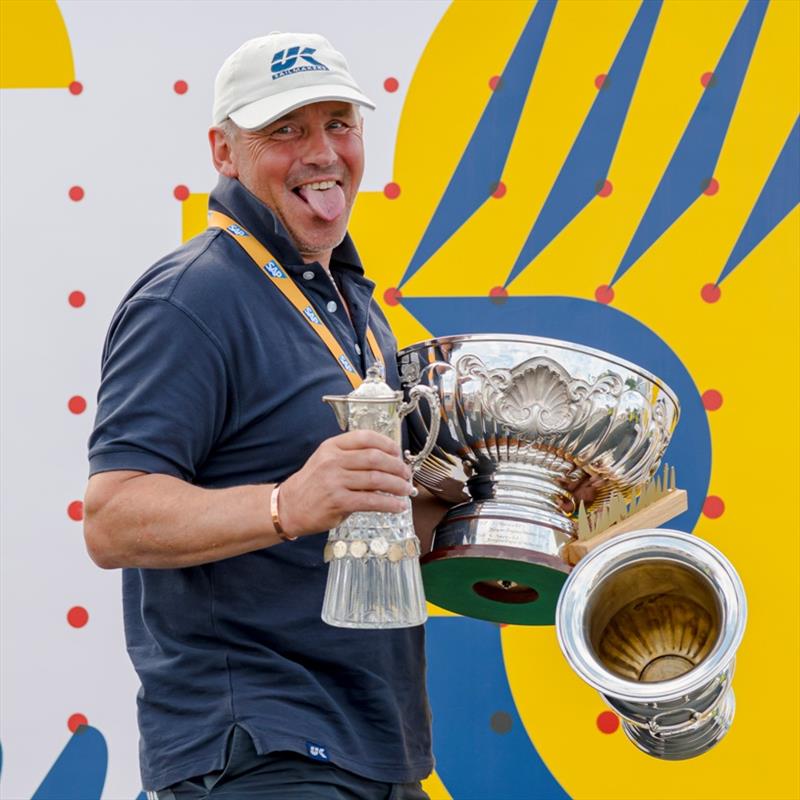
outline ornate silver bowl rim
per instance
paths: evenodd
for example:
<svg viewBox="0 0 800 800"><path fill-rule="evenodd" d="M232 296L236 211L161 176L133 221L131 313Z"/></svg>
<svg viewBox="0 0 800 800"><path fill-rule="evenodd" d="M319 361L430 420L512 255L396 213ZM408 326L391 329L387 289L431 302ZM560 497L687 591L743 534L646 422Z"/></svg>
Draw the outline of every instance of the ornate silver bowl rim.
<svg viewBox="0 0 800 800"><path fill-rule="evenodd" d="M648 529L633 532L611 540L581 560L573 570L560 596L556 611L556 630L560 646L571 667L590 685L603 694L635 702L668 702L682 697L704 686L730 664L742 640L746 623L747 605L742 583L730 562L713 546L694 535L672 530ZM638 682L623 678L607 670L593 653L585 628L586 609L594 587L614 573L643 559L671 560L701 573L713 586L719 602L720 633L711 651L703 662L684 674L668 680L656 682Z"/></svg>
<svg viewBox="0 0 800 800"><path fill-rule="evenodd" d="M625 368L637 374L656 385L669 396L675 405L679 408L679 403L675 392L663 381L650 372L635 364L610 353L569 341L523 335L509 334L457 334L433 338L417 342L400 349L399 356L407 352L426 347L437 346L449 343L476 341L524 342L543 345L575 352L584 355L591 355Z"/></svg>

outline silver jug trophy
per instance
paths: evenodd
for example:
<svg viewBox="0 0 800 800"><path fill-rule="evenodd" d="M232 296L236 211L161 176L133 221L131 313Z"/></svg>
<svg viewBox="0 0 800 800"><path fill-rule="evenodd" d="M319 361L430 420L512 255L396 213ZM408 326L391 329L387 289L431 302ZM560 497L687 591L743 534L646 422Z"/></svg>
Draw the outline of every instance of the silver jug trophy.
<svg viewBox="0 0 800 800"><path fill-rule="evenodd" d="M443 499L459 501L437 527L432 551L421 560L427 598L439 606L471 617L516 624L553 624L558 595L570 570L564 551L577 538L576 503L567 487L590 475L599 485L599 494L586 511L602 509L614 492L628 498L655 474L679 417L676 395L656 376L613 355L568 342L523 336L484 334L441 337L405 348L397 356L404 389L412 391L423 384L432 387L440 397L442 424L435 447L418 472L417 481ZM408 418L412 441L424 441L433 421L418 410Z"/></svg>
<svg viewBox="0 0 800 800"><path fill-rule="evenodd" d="M707 542L686 533L662 529L648 529L627 534L605 543L579 561L564 586L556 611L556 631L561 648L572 669L601 695L622 720L622 728L637 747L649 755L668 760L686 759L702 754L722 739L733 721L735 702L731 685L735 656L743 636L747 613L745 593L737 573L725 557Z"/></svg>
<svg viewBox="0 0 800 800"><path fill-rule="evenodd" d="M324 558L330 564L322 612L322 620L333 626L352 628L400 628L423 624L427 618L427 608L419 564L420 546L414 531L410 499L406 497L406 508L402 513L354 512L330 532ZM420 386L410 392L409 402L403 402L403 393L390 388L382 379L382 368L376 364L368 369L365 381L349 395L323 397L333 408L340 426L344 431L369 430L386 435L400 445L402 440L402 419L416 409L421 398L427 401L433 422L425 445L416 457L405 451L406 461L415 469L428 456L439 433L439 402L434 390Z"/></svg>

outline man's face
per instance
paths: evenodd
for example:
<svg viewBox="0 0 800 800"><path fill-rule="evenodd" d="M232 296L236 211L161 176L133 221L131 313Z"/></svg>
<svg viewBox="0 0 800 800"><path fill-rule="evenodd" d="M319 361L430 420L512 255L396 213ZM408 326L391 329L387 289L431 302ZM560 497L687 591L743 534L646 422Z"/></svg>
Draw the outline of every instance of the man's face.
<svg viewBox="0 0 800 800"><path fill-rule="evenodd" d="M261 130L240 132L231 144L231 159L240 182L274 212L288 231L301 254L314 259L329 252L344 239L351 210L363 175L364 159L361 117L354 105L337 101L326 101L303 106Z"/></svg>

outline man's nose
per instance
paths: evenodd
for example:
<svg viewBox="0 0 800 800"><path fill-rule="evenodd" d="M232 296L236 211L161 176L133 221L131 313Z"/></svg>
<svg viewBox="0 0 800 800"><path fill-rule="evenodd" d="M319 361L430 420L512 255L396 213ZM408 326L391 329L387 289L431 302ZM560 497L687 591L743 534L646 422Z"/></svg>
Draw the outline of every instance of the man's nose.
<svg viewBox="0 0 800 800"><path fill-rule="evenodd" d="M333 165L338 160L338 156L333 146L330 135L325 129L310 132L306 139L305 148L302 157L303 164L325 167Z"/></svg>

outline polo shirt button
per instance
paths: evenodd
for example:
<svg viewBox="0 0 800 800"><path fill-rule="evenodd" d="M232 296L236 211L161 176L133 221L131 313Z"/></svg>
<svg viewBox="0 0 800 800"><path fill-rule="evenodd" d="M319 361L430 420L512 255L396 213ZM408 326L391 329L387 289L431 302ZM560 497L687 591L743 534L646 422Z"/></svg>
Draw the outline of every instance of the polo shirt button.
<svg viewBox="0 0 800 800"><path fill-rule="evenodd" d="M355 350L358 355L362 355L361 354L362 351L360 346L357 342L355 345Z"/></svg>
<svg viewBox="0 0 800 800"><path fill-rule="evenodd" d="M338 307L335 301L329 301L326 306L327 310L331 313L337 312L336 311Z"/></svg>
<svg viewBox="0 0 800 800"><path fill-rule="evenodd" d="M306 280L310 280L314 279L315 275L314 271L304 271L302 277Z"/></svg>

